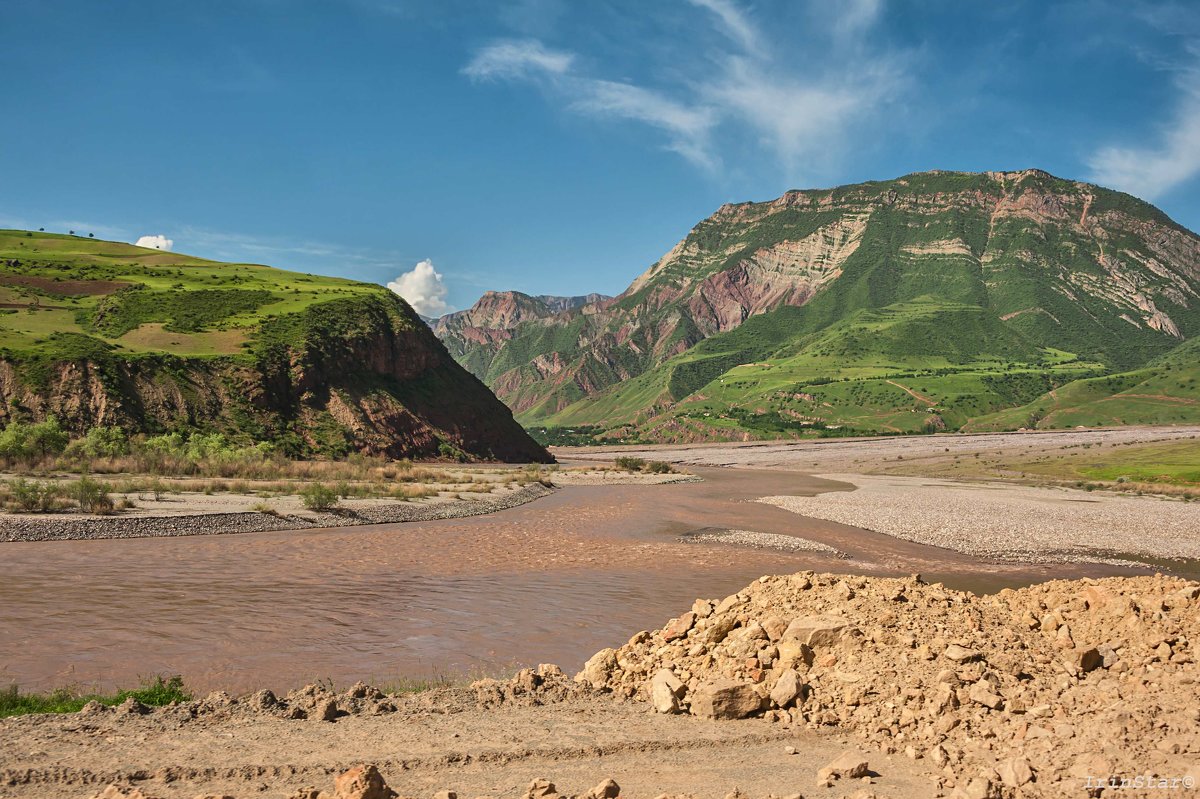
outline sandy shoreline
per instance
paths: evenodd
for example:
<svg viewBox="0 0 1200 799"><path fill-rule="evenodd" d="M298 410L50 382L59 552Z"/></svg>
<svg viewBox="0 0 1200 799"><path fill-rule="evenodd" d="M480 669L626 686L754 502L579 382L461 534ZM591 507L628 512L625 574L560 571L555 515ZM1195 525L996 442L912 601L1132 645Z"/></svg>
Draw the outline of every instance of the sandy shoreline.
<svg viewBox="0 0 1200 799"><path fill-rule="evenodd" d="M538 483L498 494L480 495L476 499L417 503L388 500L351 500L335 511L299 513L265 513L253 511L217 512L176 512L170 515L106 516L71 517L64 515L50 515L0 518L0 543L16 542L117 539L215 535L334 528L363 525L455 519L487 514L515 507L549 495L553 490Z"/></svg>

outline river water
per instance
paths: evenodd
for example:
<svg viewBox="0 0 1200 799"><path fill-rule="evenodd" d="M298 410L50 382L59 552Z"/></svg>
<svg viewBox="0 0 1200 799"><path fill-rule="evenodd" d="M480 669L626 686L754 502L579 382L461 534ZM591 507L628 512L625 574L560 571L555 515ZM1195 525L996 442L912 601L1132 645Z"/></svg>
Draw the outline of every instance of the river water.
<svg viewBox="0 0 1200 799"><path fill-rule="evenodd" d="M154 674L181 674L195 690L283 690L323 678L341 686L354 682L499 673L520 665L553 662L573 670L599 648L621 644L638 630L655 628L689 607L695 597L723 598L762 574L814 570L880 574L920 573L954 587L991 591L1055 577L1115 573L1111 566L1003 566L825 521L812 520L749 500L766 495L814 493L842 485L792 472L696 468L706 482L658 486L578 486L506 512L464 519L287 532L142 539L0 544L0 683L42 690L68 684L99 687L128 686ZM794 535L824 542L852 555L850 559L678 541L679 534L705 527L725 527Z"/></svg>

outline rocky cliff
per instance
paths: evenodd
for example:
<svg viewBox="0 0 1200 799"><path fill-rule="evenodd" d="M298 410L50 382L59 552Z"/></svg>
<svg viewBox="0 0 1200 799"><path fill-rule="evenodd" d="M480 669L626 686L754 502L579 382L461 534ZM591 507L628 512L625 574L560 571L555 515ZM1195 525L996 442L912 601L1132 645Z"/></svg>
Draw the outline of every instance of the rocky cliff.
<svg viewBox="0 0 1200 799"><path fill-rule="evenodd" d="M275 442L290 453L339 455L354 451L398 457L443 457L545 462L550 456L514 422L511 412L478 380L461 368L405 302L379 286L284 272L260 266L221 264L117 244L38 235L0 233L0 249L22 255L7 260L0 274L8 312L0 316L0 420L54 416L76 432L97 425L117 425L136 432L219 430L239 437Z"/></svg>
<svg viewBox="0 0 1200 799"><path fill-rule="evenodd" d="M616 298L533 319L499 320L485 335L450 346L455 355L499 394L526 424L625 426L644 433L670 415L674 430L660 429L652 438L739 436L749 432L740 414L772 414L782 426L810 423L873 432L920 430L930 424L954 427L973 417L1021 404L1074 378L1137 369L1200 332L1200 239L1145 202L1099 187L1026 170L977 174L933 172L831 189L792 191L771 202L728 204L700 224ZM940 394L931 387L924 403L885 380L906 383L914 374L989 363L1028 366L1028 385ZM831 395L814 404L812 388L843 380L851 366L859 377L883 378L855 398ZM977 400L933 421L923 414L931 407L969 395ZM755 362L771 374L771 387L745 372ZM839 409L852 405L874 409L853 419ZM713 421L680 423L681 412ZM1007 380L1013 371L997 368L990 377Z"/></svg>

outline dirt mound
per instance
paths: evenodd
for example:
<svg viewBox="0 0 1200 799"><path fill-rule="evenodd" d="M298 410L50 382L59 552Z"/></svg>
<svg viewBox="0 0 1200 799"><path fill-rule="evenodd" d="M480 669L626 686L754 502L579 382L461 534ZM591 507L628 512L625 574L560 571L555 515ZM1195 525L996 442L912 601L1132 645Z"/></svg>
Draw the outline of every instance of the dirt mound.
<svg viewBox="0 0 1200 799"><path fill-rule="evenodd" d="M1174 788L1194 786L1200 778L1200 708L1196 703L1200 650L1200 584L1163 576L1052 582L984 597L924 583L920 578L884 579L803 573L762 579L721 601L697 600L691 609L656 632L639 632L624 647L597 652L575 678L580 684L651 703L660 712L731 718L764 715L783 724L848 729L887 752L927 761L940 770L939 788L956 797L1099 795L1103 786L1150 787L1149 780L1175 780Z"/></svg>

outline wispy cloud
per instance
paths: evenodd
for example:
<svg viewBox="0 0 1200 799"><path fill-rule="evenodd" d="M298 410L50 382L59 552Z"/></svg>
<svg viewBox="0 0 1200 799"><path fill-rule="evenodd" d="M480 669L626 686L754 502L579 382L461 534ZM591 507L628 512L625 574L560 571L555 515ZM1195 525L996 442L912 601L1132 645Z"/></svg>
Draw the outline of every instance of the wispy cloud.
<svg viewBox="0 0 1200 799"><path fill-rule="evenodd" d="M1160 130L1157 142L1149 146L1105 146L1096 151L1088 160L1092 180L1098 184L1119 189L1148 200L1154 200L1200 174L1200 58L1195 64L1177 75L1178 103L1173 116Z"/></svg>
<svg viewBox="0 0 1200 799"><path fill-rule="evenodd" d="M569 69L574 59L573 54L548 49L538 40L527 39L523 40L507 40L496 42L481 49L463 70L464 74L476 79L507 79L536 77L540 75L564 75Z"/></svg>
<svg viewBox="0 0 1200 799"><path fill-rule="evenodd" d="M570 111L595 117L624 120L651 126L666 136L665 148L712 173L723 166L722 145L727 140L738 146L748 137L775 155L792 178L825 162L845 148L854 123L864 119L905 87L904 64L879 51L864 59L861 44L879 15L883 0L850 0L838 14L828 14L816 3L812 7L822 27L814 37L825 41L821 65L811 58L799 59L793 48L773 47L770 39L735 0L689 0L696 13L687 22L709 26L729 42L724 48L706 49L706 58L688 71L688 80L672 85L648 85L645 81L617 80L593 74L571 50L550 48L538 39L500 40L480 49L461 71L473 80L505 80L533 83Z"/></svg>

